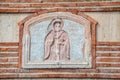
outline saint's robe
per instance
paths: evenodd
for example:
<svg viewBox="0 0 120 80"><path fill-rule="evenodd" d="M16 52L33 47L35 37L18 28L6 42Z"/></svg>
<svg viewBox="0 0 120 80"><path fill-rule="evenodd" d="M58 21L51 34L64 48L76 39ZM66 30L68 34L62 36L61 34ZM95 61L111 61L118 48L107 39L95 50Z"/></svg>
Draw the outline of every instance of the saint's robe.
<svg viewBox="0 0 120 80"><path fill-rule="evenodd" d="M44 61L66 61L70 60L70 44L68 34L64 31L62 30L58 33L57 33L53 30L51 30L47 35L45 39L45 50L44 57Z"/></svg>

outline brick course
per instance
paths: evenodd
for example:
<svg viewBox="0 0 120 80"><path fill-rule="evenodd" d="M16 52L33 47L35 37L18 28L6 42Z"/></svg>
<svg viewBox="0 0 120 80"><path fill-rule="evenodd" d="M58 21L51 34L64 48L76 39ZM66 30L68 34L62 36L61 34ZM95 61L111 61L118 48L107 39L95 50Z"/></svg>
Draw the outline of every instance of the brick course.
<svg viewBox="0 0 120 80"><path fill-rule="evenodd" d="M13 53L11 52L7 53L3 53L3 51L0 51L1 54L0 55L7 54L8 54L10 55L10 57L9 59L8 55L4 56L6 55L0 57L0 72L2 72L2 74L0 74L0 78L32 78L30 77L35 78L57 78L55 77L64 78L120 78L119 74L120 72L120 51L119 51L115 53L116 52L112 52L110 51L109 53L107 52L102 53L102 50L101 52L97 52L96 57L96 68L92 69L25 69L19 68L19 64L17 63L7 63L10 62L18 62L18 55L12 56L11 56L12 54L16 54L18 53ZM120 42L98 42L95 44L97 44L96 46L102 47L107 46L108 48L112 46L117 46L117 48L119 44L120 47ZM9 43L8 46L10 46L9 44L16 46L18 46L18 43L14 44L15 43ZM2 46L7 46L7 44L6 43L0 43L1 44L3 45L1 46L0 44L1 48ZM6 74L6 73L10 73L11 74ZM18 73L16 74L13 73ZM115 73L113 74L110 73ZM115 44L117 43L117 45ZM117 55L119 56L116 56ZM48 74L49 73L51 74ZM53 74L54 73L56 74Z"/></svg>
<svg viewBox="0 0 120 80"><path fill-rule="evenodd" d="M89 2L91 3L87 2L68 2L62 3L64 2L60 3L52 3L48 2L44 3L28 3L30 2L26 3L0 3L0 12L5 13L5 12L9 13L7 12L12 13L24 13L22 12L27 13L25 12L29 13L32 13L38 11L42 10L40 9L47 10L51 8L59 8L63 9L61 8L74 9L79 9L79 11L84 12L98 12L109 11L107 12L114 11L120 11L120 2L116 2L118 1L114 2Z"/></svg>

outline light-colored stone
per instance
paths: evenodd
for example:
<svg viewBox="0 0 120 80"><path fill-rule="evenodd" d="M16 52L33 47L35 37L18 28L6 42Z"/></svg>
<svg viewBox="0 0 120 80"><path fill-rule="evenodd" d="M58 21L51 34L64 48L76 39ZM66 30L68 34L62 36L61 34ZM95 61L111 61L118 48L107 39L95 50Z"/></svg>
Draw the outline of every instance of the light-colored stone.
<svg viewBox="0 0 120 80"><path fill-rule="evenodd" d="M0 42L18 42L19 40L19 28L17 23L24 18L30 14L0 14Z"/></svg>
<svg viewBox="0 0 120 80"><path fill-rule="evenodd" d="M118 41L119 43L120 39L120 12L93 12L91 13L87 12L85 13L98 21L97 32L97 41Z"/></svg>

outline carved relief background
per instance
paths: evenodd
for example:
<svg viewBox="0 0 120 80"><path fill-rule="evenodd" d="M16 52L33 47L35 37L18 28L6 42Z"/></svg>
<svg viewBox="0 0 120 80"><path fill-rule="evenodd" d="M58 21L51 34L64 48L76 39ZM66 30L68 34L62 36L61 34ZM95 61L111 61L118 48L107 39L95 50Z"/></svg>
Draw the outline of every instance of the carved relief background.
<svg viewBox="0 0 120 80"><path fill-rule="evenodd" d="M85 38L84 35L84 26L80 24L73 21L67 20L65 19L63 20L64 24L63 30L67 32L70 40L70 59L74 61L74 60L78 59L76 60L82 59L83 55L82 48L83 50L84 38ZM47 34L50 30L47 30L49 23L50 25L51 20L46 20L48 21L43 21L40 23L34 25L30 28L31 38L31 46L30 59L31 61L35 61L38 60L43 61L44 51L45 53L44 49L45 51L44 46L45 48L44 42L45 44L45 38Z"/></svg>

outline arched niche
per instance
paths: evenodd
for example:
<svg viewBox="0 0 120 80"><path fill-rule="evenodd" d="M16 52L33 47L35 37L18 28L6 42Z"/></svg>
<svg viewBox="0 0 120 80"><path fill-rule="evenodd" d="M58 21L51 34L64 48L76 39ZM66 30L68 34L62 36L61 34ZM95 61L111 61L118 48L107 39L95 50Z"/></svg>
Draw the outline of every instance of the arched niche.
<svg viewBox="0 0 120 80"><path fill-rule="evenodd" d="M41 14L39 11L39 13L35 13L27 17L19 23L20 29L20 43L19 48L20 46L20 51L19 64L24 68L94 68L95 66L95 46L96 40L95 31L97 22L95 20L88 16L78 11L79 12L75 13L69 11L63 12L59 11L55 12L45 12ZM57 19L55 18L61 18L64 24L62 31L63 29L67 34L69 38L69 42L70 46L69 48L70 60L66 61L67 60L62 61L58 60L52 61L44 61L45 49L45 39L47 35L53 28L50 26L53 19ZM50 55L52 52L49 54ZM64 54L66 54L65 52ZM59 53L60 55L60 52Z"/></svg>

